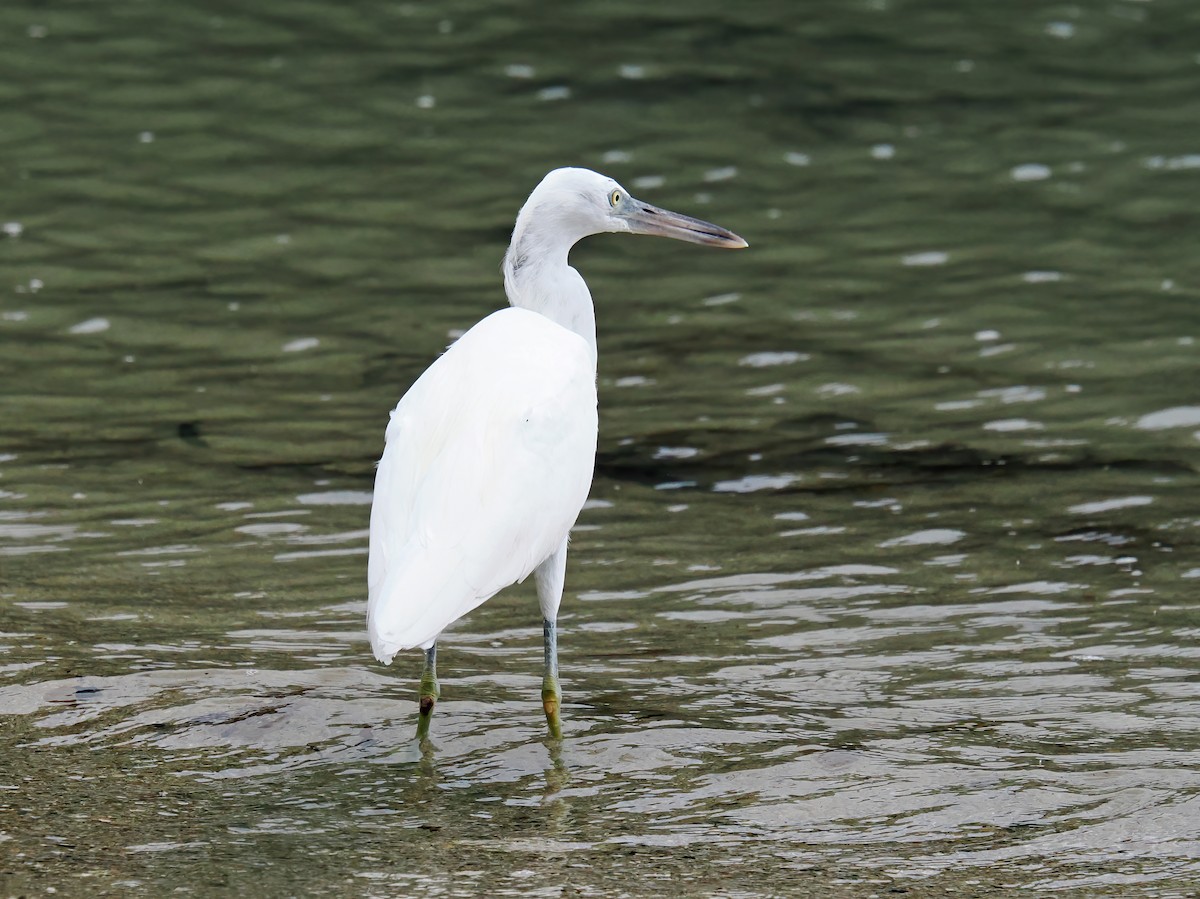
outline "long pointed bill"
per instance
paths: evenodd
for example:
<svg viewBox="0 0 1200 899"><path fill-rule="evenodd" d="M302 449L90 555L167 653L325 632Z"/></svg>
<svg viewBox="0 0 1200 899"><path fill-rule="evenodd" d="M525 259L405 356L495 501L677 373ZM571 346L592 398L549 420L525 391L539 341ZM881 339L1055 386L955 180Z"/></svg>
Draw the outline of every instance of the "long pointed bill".
<svg viewBox="0 0 1200 899"><path fill-rule="evenodd" d="M708 222L670 211L630 198L632 210L624 216L632 232L642 234L666 237L714 247L733 249L748 247L747 241L728 230Z"/></svg>

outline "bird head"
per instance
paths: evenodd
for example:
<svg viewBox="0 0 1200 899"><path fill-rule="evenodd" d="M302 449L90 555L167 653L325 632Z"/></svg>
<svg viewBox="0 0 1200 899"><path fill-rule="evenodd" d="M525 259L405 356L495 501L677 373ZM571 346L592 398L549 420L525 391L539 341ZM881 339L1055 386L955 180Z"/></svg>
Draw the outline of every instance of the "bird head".
<svg viewBox="0 0 1200 899"><path fill-rule="evenodd" d="M514 235L528 226L556 232L572 244L583 237L602 232L623 232L661 236L714 247L741 248L748 246L745 240L728 230L708 222L662 209L635 198L613 179L590 170L581 168L559 168L548 173L534 190L519 214Z"/></svg>

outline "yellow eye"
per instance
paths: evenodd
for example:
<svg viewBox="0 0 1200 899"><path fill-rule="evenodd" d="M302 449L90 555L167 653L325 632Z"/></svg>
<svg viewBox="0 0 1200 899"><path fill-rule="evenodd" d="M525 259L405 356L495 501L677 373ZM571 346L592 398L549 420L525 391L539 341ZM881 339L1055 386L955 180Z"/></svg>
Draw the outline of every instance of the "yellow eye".
<svg viewBox="0 0 1200 899"><path fill-rule="evenodd" d="M620 202L622 198L622 192L618 189L614 189L609 196L610 205L615 208Z"/></svg>

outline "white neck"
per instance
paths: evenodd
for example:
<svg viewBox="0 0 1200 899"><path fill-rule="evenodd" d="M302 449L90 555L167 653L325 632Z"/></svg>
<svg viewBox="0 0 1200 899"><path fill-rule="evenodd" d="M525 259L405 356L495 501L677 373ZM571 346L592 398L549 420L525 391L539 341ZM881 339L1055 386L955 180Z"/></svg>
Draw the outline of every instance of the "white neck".
<svg viewBox="0 0 1200 899"><path fill-rule="evenodd" d="M503 264L505 290L511 305L536 312L579 335L588 343L594 368L597 355L595 313L590 293L582 277L568 263L568 254L575 241L552 228L532 228L523 210L514 230L512 240Z"/></svg>

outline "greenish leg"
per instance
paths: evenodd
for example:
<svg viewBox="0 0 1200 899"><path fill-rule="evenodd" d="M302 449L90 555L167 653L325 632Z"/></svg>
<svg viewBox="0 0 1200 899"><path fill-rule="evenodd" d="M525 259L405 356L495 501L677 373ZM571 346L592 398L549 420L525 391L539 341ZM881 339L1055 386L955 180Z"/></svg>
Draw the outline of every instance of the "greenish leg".
<svg viewBox="0 0 1200 899"><path fill-rule="evenodd" d="M560 717L561 695L558 680L557 637L556 622L544 619L544 642L545 664L542 688L542 700L550 736L556 740L561 738L561 721Z"/></svg>
<svg viewBox="0 0 1200 899"><path fill-rule="evenodd" d="M437 681L436 670L436 652L437 648L435 643L426 652L425 666L421 677L419 699L419 718L417 732L418 740L427 739L433 710L440 693L440 688Z"/></svg>

